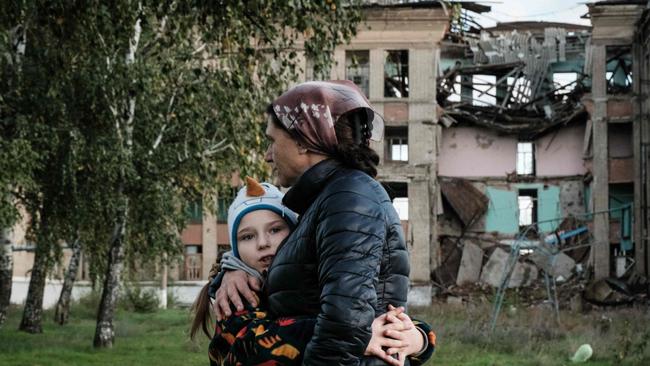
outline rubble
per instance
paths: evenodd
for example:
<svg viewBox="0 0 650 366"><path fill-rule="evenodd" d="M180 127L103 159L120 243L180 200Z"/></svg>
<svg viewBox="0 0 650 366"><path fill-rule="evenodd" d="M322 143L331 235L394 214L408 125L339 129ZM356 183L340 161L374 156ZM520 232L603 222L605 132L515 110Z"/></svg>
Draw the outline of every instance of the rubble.
<svg viewBox="0 0 650 366"><path fill-rule="evenodd" d="M542 242L540 245L540 250L535 250L531 255L531 260L541 269L547 272L548 274L557 279L560 277L565 280L569 279L573 274L573 270L576 266L575 260L563 252L559 252L550 245ZM556 254L552 252L556 250Z"/></svg>
<svg viewBox="0 0 650 366"><path fill-rule="evenodd" d="M479 281L483 259L484 252L478 245L469 241L465 241L464 247L456 282L457 285L462 285L470 283L474 283Z"/></svg>
<svg viewBox="0 0 650 366"><path fill-rule="evenodd" d="M494 287L499 287L503 279L509 257L509 254L501 248L496 248L483 268L480 277L480 282L488 284ZM514 268L512 275L508 284L508 288L512 288L524 286L529 286L532 282L538 278L538 270L536 266L526 263L517 262Z"/></svg>

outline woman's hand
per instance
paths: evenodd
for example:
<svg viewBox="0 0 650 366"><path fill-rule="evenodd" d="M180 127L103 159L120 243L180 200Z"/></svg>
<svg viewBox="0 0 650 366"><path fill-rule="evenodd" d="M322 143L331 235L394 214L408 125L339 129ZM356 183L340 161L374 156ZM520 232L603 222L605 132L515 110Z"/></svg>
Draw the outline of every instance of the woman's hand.
<svg viewBox="0 0 650 366"><path fill-rule="evenodd" d="M402 326L402 330L388 329L385 334L388 337L401 340L404 346L400 348L389 348L385 351L389 354L399 353L401 359L419 352L423 349L425 343L422 333L417 329L408 315L404 311L402 307L396 309L396 308L389 304L389 314L391 314L387 319L394 323L401 322ZM393 316L398 320L394 320L392 313L394 311L398 312Z"/></svg>
<svg viewBox="0 0 650 366"><path fill-rule="evenodd" d="M258 305L258 298L254 291L260 291L261 285L259 280L249 275L245 272L241 270L225 271L221 284L215 295L215 300L213 304L213 308L218 322L219 321L231 315L231 308L230 304L234 305L238 312L244 309L240 294L254 307Z"/></svg>
<svg viewBox="0 0 650 366"><path fill-rule="evenodd" d="M395 308L391 307L387 313L381 315L374 320L372 324L372 337L364 354L377 357L391 365L400 366L404 364L404 356L399 354L399 350L406 350L407 345L401 332L406 330L410 324L401 321L399 315L403 313L404 307ZM398 336L392 337L388 334L395 334Z"/></svg>
<svg viewBox="0 0 650 366"><path fill-rule="evenodd" d="M389 311L375 319L372 324L372 337L368 346L364 354L378 357L390 365L400 366L404 365L405 358L410 355L418 352L424 347L424 340L421 333L415 326L409 316L405 313L403 307L396 308L389 304Z"/></svg>

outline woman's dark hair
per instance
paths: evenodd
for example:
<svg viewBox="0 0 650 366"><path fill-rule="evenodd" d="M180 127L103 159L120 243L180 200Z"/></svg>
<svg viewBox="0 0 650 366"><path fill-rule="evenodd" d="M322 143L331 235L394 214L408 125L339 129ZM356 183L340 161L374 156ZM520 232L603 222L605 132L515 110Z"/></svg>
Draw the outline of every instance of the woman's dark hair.
<svg viewBox="0 0 650 366"><path fill-rule="evenodd" d="M359 109L347 113L339 117L334 126L338 143L333 157L345 165L351 168L360 170L374 178L377 174L377 166L379 163L379 157L377 153L369 147L370 127L367 123L363 123L368 119L367 112L363 109Z"/></svg>

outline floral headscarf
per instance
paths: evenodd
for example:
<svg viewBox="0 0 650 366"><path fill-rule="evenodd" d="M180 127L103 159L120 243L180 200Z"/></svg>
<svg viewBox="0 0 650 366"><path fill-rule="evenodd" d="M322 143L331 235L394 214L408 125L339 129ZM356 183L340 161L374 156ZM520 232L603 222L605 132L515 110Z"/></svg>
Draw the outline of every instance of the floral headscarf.
<svg viewBox="0 0 650 366"><path fill-rule="evenodd" d="M359 88L352 82L348 80L337 80L335 81L315 81L302 83L292 88L273 101L272 105L273 111L278 119L287 130L299 138L304 147L313 152L331 155L338 143L334 128L335 123L341 115L356 110L364 110L366 118L361 118L360 123L365 126L365 130L369 132L367 137L375 141L380 141L383 136L383 121L373 110L368 101Z"/></svg>

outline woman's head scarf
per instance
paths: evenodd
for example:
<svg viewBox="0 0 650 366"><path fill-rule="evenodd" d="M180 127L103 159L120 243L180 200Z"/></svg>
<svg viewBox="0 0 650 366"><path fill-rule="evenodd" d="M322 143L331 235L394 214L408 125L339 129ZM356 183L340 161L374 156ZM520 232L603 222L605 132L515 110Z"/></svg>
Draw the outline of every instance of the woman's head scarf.
<svg viewBox="0 0 650 366"><path fill-rule="evenodd" d="M352 82L348 80L337 80L335 81L313 81L300 84L292 88L273 101L272 106L273 112L282 125L310 151L327 155L331 155L336 150L337 140L334 125L340 116L353 111L359 111L361 128L368 132L368 138L374 141L382 141L384 126L380 116L375 113L367 99L358 87Z"/></svg>

